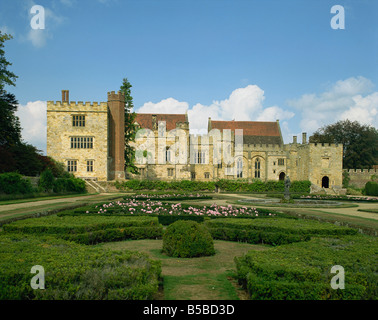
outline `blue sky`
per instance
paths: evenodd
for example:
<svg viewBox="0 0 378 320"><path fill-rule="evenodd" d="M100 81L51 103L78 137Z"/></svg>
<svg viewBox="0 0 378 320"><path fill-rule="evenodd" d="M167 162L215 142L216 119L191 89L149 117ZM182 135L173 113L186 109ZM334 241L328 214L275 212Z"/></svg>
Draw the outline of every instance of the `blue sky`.
<svg viewBox="0 0 378 320"><path fill-rule="evenodd" d="M15 87L7 88L15 94L20 104L18 113L24 130L23 138L44 151L46 147L46 100L61 100L61 89L69 89L71 101L106 101L107 91L118 91L124 76L131 82L135 111L170 113L188 112L192 132L205 132L208 117L220 120L280 120L285 143L290 143L293 135L300 135L304 130L309 135L319 127L343 119L357 120L378 127L378 1L372 0L180 0L79 0L32 1L28 0L0 0L0 30L13 35L14 39L6 43L6 58L14 64L10 68L18 77ZM34 15L29 12L33 5L41 5L45 10L45 30L32 30L30 21ZM332 29L330 22L335 15L329 11L334 4L343 6L345 14L345 29Z"/></svg>

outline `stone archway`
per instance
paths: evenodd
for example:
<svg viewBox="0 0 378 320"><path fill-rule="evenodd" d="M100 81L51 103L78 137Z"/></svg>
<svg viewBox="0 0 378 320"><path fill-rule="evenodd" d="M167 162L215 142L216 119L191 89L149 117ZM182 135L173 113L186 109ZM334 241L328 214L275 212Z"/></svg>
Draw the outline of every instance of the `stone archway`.
<svg viewBox="0 0 378 320"><path fill-rule="evenodd" d="M285 175L286 177L285 172L281 172L279 175L279 179L280 181L284 181L285 179Z"/></svg>
<svg viewBox="0 0 378 320"><path fill-rule="evenodd" d="M322 179L322 188L329 188L329 178L328 176L324 176Z"/></svg>

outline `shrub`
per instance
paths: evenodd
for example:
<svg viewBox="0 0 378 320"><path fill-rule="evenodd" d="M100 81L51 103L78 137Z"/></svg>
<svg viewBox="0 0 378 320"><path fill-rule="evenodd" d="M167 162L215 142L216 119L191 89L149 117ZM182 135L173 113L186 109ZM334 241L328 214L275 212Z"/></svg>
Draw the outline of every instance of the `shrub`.
<svg viewBox="0 0 378 320"><path fill-rule="evenodd" d="M129 180L122 182L116 182L115 185L118 189L139 191L137 190L163 190L186 191L213 191L217 188L229 192L274 192L272 191L280 192L284 191L284 181L270 181L264 182L260 180L256 180L251 183L244 180L234 180L222 179L217 181L195 181L187 180L166 182L168 181L146 180ZM292 181L290 191L293 192L298 192L309 193L310 191L311 181Z"/></svg>
<svg viewBox="0 0 378 320"><path fill-rule="evenodd" d="M373 181L368 181L365 185L365 194L367 195L374 196L378 196L378 183L377 183Z"/></svg>
<svg viewBox="0 0 378 320"><path fill-rule="evenodd" d="M199 223L203 222L204 220L204 216L186 215L159 215L158 218L160 224L165 225L169 225L179 220L188 220L195 221Z"/></svg>
<svg viewBox="0 0 378 320"><path fill-rule="evenodd" d="M193 257L215 255L213 240L209 232L204 225L198 223L193 221L184 221L180 220L173 223L167 228L163 236L163 252L170 256L188 258Z"/></svg>
<svg viewBox="0 0 378 320"><path fill-rule="evenodd" d="M33 192L33 188L31 184L30 180L22 178L22 177L19 173L13 172L8 172L10 173L6 173L0 174L0 193L11 194L24 194L31 193Z"/></svg>
<svg viewBox="0 0 378 320"><path fill-rule="evenodd" d="M52 171L49 169L47 169L42 172L39 180L38 185L41 191L43 191L48 192L52 190L54 185L54 177Z"/></svg>

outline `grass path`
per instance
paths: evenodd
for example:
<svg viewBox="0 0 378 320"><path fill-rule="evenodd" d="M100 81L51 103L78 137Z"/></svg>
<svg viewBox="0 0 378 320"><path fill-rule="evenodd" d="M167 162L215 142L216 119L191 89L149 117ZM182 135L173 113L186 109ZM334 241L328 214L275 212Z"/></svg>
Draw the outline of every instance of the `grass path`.
<svg viewBox="0 0 378 320"><path fill-rule="evenodd" d="M214 244L216 252L214 256L194 258L175 258L169 257L161 253L162 244L162 240L135 240L133 241L127 241L99 244L101 247L113 250L134 250L147 253L152 259L158 259L162 261L163 290L156 299L163 300L240 300L247 299L246 293L237 283L234 277L236 271L235 269L234 256L241 256L251 250L264 250L269 246L215 240Z"/></svg>

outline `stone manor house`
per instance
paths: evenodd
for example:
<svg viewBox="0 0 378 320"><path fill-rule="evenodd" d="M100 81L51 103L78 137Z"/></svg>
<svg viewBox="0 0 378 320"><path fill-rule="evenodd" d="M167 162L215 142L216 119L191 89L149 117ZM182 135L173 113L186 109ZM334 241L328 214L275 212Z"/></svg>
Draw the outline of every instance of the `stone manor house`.
<svg viewBox="0 0 378 320"><path fill-rule="evenodd" d="M132 143L136 150L136 160L140 175L125 174L124 165L124 98L122 93L108 92L107 102L69 102L69 90L62 90L62 101L47 101L47 155L64 164L69 172L87 180L108 181L121 180L126 178L172 180L191 180L208 181L222 179L242 179L250 182L257 178L263 181L272 180L284 180L287 175L292 180L311 180L313 190L324 188L337 193L342 187L342 145L308 143L305 132L300 143L295 135L291 143L284 144L278 120L272 122L250 121L221 121L208 119L208 133L204 135L195 135L189 134L188 114L150 114L138 113L134 123L138 130L136 141Z"/></svg>

